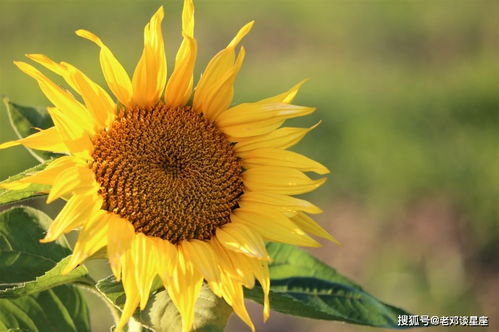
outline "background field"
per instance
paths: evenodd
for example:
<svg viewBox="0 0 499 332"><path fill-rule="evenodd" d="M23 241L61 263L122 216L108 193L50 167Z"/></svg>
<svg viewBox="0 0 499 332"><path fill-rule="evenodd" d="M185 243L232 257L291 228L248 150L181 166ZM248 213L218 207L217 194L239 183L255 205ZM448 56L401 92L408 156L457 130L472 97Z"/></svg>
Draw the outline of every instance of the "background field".
<svg viewBox="0 0 499 332"><path fill-rule="evenodd" d="M307 197L319 203L325 212L316 218L344 245L327 244L312 252L380 298L415 313L434 315L488 315L493 327L499 320L499 115L499 3L492 1L451 0L447 1L248 1L212 1L197 3L196 30L200 49L196 78L210 58L230 40L239 27L252 19L256 20L255 28L243 43L247 51L246 61L237 81L235 103L256 100L282 91L303 78L311 78L295 101L300 104L317 106L315 115L292 123L309 126L322 119L322 124L295 148L332 169L327 184ZM24 53L41 53L76 64L97 81L102 83L96 47L72 34L77 28L87 28L103 38L131 73L141 51L143 26L162 1L21 1L0 0L0 93L21 104L44 105L48 103L33 80L16 69L11 61L22 59ZM250 305L260 331L365 331L369 328L288 317L274 312L266 325L260 323L261 307ZM170 68L180 40L180 0L166 2L166 37ZM34 164L35 160L20 147L1 152L0 180ZM107 331L110 324L104 308L94 299L92 318L95 332ZM3 110L0 114L0 141L11 140L14 136ZM104 261L90 264L94 275L103 277L107 272ZM234 317L228 331L247 330ZM52 214L61 206L57 203L46 210Z"/></svg>

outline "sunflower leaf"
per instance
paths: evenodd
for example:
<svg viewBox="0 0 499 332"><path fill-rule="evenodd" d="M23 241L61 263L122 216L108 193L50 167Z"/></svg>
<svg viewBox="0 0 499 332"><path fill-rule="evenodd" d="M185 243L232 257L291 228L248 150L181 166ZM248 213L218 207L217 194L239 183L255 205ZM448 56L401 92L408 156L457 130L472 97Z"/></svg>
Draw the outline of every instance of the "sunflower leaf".
<svg viewBox="0 0 499 332"><path fill-rule="evenodd" d="M41 276L32 281L13 284L11 287L1 290L0 291L0 298L16 298L16 297L28 295L42 291L61 285L71 283L78 283L91 286L95 284L92 278L88 274L87 268L82 264L68 274L62 275L62 272L70 260L70 256L68 256L57 263L55 267L46 272ZM4 252L0 251L0 261L4 258L4 254L10 252Z"/></svg>
<svg viewBox="0 0 499 332"><path fill-rule="evenodd" d="M318 319L342 321L355 324L387 328L398 328L398 315L410 315L406 311L384 303L367 293L362 288L338 273L332 268L302 250L290 245L272 243L267 245L268 251L273 260L269 266L271 278L270 303L273 310L291 315ZM261 286L257 285L252 289L245 291L245 296L260 303L263 303L262 291Z"/></svg>
<svg viewBox="0 0 499 332"><path fill-rule="evenodd" d="M46 107L36 107L24 106L11 102L6 96L3 100L8 115L9 121L18 138L23 138L35 133L40 129L47 129L53 126L53 123L51 118L47 111ZM38 161L42 162L48 159L59 156L59 154L44 151L36 150L26 147L26 148Z"/></svg>
<svg viewBox="0 0 499 332"><path fill-rule="evenodd" d="M269 266L272 279L283 279L293 277L315 277L342 284L361 290L362 288L347 278L341 275L333 268L324 263L303 250L291 245L279 243L268 243L266 247L269 254L272 258L272 262Z"/></svg>
<svg viewBox="0 0 499 332"><path fill-rule="evenodd" d="M35 197L45 195L51 187L47 185L37 184L29 184L27 187L19 190L12 190L0 188L0 205L10 203L21 200ZM5 184L19 180L27 176L32 173L35 173L44 169L52 160L50 159L33 167L8 178L0 183L0 185Z"/></svg>
<svg viewBox="0 0 499 332"><path fill-rule="evenodd" d="M133 317L144 326L158 332L180 331L182 326L180 314L169 297L167 292L162 286L161 288L153 287L153 291L146 307L143 311L137 310ZM206 284L204 284L196 304L193 330L204 332L212 332L223 331L232 310L226 303L211 292ZM125 302L126 298L121 282L116 281L113 275L101 280L97 284L97 289L109 299L118 309L122 310Z"/></svg>
<svg viewBox="0 0 499 332"><path fill-rule="evenodd" d="M51 218L41 211L30 207L23 206L19 206L3 211L0 215L0 250L9 251L13 251L44 257L51 262L55 266L57 262L69 255L71 251L67 242L63 236L58 241L43 244L38 241L44 237L46 231L52 221ZM0 278L4 277L4 273L0 273Z"/></svg>
<svg viewBox="0 0 499 332"><path fill-rule="evenodd" d="M88 271L83 265L66 275L61 274L69 259L70 249L64 237L54 242L43 244L39 242L51 222L50 218L42 212L28 207L16 207L0 213L0 298L7 297L15 297L27 295L70 282L77 282L89 285L96 283L88 276Z"/></svg>
<svg viewBox="0 0 499 332"><path fill-rule="evenodd" d="M80 268L65 276L57 275L67 262L66 258L71 251L64 237L55 242L44 244L39 243L51 222L50 218L42 212L28 207L16 207L5 211L0 214L0 290L0 331L12 329L18 331L67 331L84 332L90 330L89 323L88 308L80 292L75 286L62 284L77 281L87 284L91 282L84 268Z"/></svg>
<svg viewBox="0 0 499 332"><path fill-rule="evenodd" d="M15 299L0 299L0 331L27 331L32 332L55 331L82 332L90 331L89 316L88 308L82 295L76 287L67 285L63 285L48 290L30 295L19 297Z"/></svg>

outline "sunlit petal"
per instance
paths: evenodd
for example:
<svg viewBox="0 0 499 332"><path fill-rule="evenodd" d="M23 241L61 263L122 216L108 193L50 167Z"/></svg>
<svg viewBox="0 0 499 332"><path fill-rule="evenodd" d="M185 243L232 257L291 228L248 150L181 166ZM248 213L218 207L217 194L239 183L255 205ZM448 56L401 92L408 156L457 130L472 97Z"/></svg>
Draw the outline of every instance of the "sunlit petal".
<svg viewBox="0 0 499 332"><path fill-rule="evenodd" d="M99 37L87 30L80 29L76 31L76 34L81 37L90 40L100 47L100 61L102 70L107 83L110 89L123 105L131 106L132 90L132 84L128 75L125 70L107 46L103 43Z"/></svg>
<svg viewBox="0 0 499 332"><path fill-rule="evenodd" d="M161 25L164 15L163 7L161 6L152 17L149 23L145 26L144 33L144 48L140 59L135 69L132 81L133 89L133 93L132 104L146 107L151 106L157 103L165 87L167 74L167 67L163 37Z"/></svg>

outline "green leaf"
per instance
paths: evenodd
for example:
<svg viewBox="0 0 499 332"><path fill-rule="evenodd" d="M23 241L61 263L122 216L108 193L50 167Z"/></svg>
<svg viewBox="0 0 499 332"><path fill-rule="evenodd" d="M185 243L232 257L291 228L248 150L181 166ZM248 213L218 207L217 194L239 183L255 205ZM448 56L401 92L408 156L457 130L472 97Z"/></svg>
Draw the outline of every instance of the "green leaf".
<svg viewBox="0 0 499 332"><path fill-rule="evenodd" d="M83 265L66 275L60 274L68 262L71 251L64 237L56 241L48 243L40 243L39 240L44 237L45 233L51 222L50 218L41 211L27 207L16 207L0 213L0 289L0 297L10 297L30 294L63 284L71 282L80 282L86 284L93 284L92 280L88 275L88 271Z"/></svg>
<svg viewBox="0 0 499 332"><path fill-rule="evenodd" d="M6 210L0 214L0 252L11 252L17 254L22 257L26 254L27 257L35 257L41 260L50 262L54 266L61 260L70 254L71 251L64 237L56 241L48 243L40 243L39 240L43 238L52 220L43 212L30 207L20 206ZM15 262L7 263L0 259L0 283L5 282L4 278L11 278L7 276L9 269L15 269ZM33 280L32 275L21 278L27 280ZM38 271L40 275L48 270Z"/></svg>
<svg viewBox="0 0 499 332"><path fill-rule="evenodd" d="M276 243L268 243L267 248L268 254L272 257L272 261L269 267L272 279L283 279L293 277L315 277L333 282L341 283L354 288L361 289L361 287L340 274L333 268L324 263L303 250L291 245Z"/></svg>
<svg viewBox="0 0 499 332"><path fill-rule="evenodd" d="M304 251L293 246L274 243L269 243L267 248L272 260L269 266L271 278L270 305L273 310L292 315L318 319L344 321L349 323L388 328L398 328L398 315L410 315L406 311L384 303L365 291L359 286L338 273L333 269ZM252 290L245 290L245 296L263 304L262 288L257 284Z"/></svg>
<svg viewBox="0 0 499 332"><path fill-rule="evenodd" d="M82 264L68 274L62 275L62 272L70 260L70 255L56 264L57 265L39 277L32 281L14 284L15 285L0 291L0 298L13 298L28 295L53 288L60 285L71 283L85 284L91 286L95 284L92 278L88 274L87 268ZM2 259L2 255L0 255L0 259Z"/></svg>
<svg viewBox="0 0 499 332"><path fill-rule="evenodd" d="M85 332L90 331L89 316L88 308L83 297L77 288L73 286L64 285L52 289L34 294L13 299L0 299L0 331L17 331L38 332L52 331Z"/></svg>
<svg viewBox="0 0 499 332"><path fill-rule="evenodd" d="M9 119L10 123L16 134L19 138L23 138L35 133L40 129L46 129L53 126L53 123L51 118L47 111L46 107L35 107L23 106L9 101L8 97L3 99ZM26 148L35 158L41 162L50 158L59 156L59 154L43 151L31 149L27 147Z"/></svg>
<svg viewBox="0 0 499 332"><path fill-rule="evenodd" d="M0 331L12 329L30 331L90 331L89 324L88 309L81 294L75 286L67 285L61 285L70 282L76 282L88 284L92 283L85 267L80 267L68 275L63 276L58 274L67 262L67 257L71 252L64 236L54 242L43 244L39 243L51 222L50 218L42 212L28 207L16 207L0 213L0 295Z"/></svg>
<svg viewBox="0 0 499 332"><path fill-rule="evenodd" d="M31 184L24 189L18 190L11 190L0 188L0 204L5 204L15 202L21 200L35 197L45 195L49 191L50 187L49 185ZM44 162L13 176L12 176L5 180L0 183L1 184L9 183L14 181L19 180L33 173L39 172L44 169L53 160L48 160Z"/></svg>
<svg viewBox="0 0 499 332"><path fill-rule="evenodd" d="M169 297L167 292L163 287L159 288L160 283L156 281L156 286L153 291L146 307L143 311L137 310L134 315L135 319L146 327L158 332L167 332L180 331L182 326L180 314ZM196 304L193 330L200 332L214 332L223 331L232 310L223 300L214 295L206 284L203 284L200 295ZM123 308L126 298L121 282L116 281L113 276L110 276L97 282L97 289L104 295L120 310Z"/></svg>
<svg viewBox="0 0 499 332"><path fill-rule="evenodd" d="M125 296L124 289L121 282L117 281L113 276L109 276L105 278L98 281L96 285L97 290L108 298L117 308L121 310L125 302Z"/></svg>

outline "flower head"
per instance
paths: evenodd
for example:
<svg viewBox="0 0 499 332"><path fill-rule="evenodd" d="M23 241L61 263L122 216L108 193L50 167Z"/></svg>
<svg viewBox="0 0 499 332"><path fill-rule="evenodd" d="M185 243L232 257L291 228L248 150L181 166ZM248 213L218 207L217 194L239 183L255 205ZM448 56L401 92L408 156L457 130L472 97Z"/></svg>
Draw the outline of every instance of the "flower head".
<svg viewBox="0 0 499 332"><path fill-rule="evenodd" d="M210 60L193 94L193 72L197 51L197 43L194 37L194 9L192 0L185 0L182 17L183 40L176 56L174 70L167 81L167 68L161 24L164 16L162 6L154 15L144 29L144 49L131 79L120 63L99 37L84 29L75 33L100 47L100 62L106 82L116 100L77 68L65 62L58 63L41 54L29 54L29 58L64 78L66 82L81 98L77 98L54 83L32 65L24 62L14 62L22 71L34 78L53 106L48 109L55 126L22 139L2 144L0 148L21 144L36 149L64 153L44 170L11 184L11 188L30 183L51 184L47 202L63 197L67 203L53 222L42 242L49 242L74 229L82 228L66 273L101 249L106 248L111 268L117 279L121 279L126 293L126 301L118 328L123 327L138 306L142 309L146 306L153 280L158 275L182 316L183 330L191 330L195 303L204 280L213 292L224 299L249 326L253 325L244 305L243 286L251 288L257 279L265 292L264 319L269 315L269 288L268 255L263 241L276 241L305 246L319 246L308 234L334 239L306 214L321 212L314 204L291 196L315 190L326 179L312 180L303 172L328 173L327 169L315 161L286 149L299 141L311 128L280 127L286 119L310 114L314 108L290 104L302 83L277 96L231 107L234 81L244 59L245 51L239 44L253 26L251 22L242 27L228 46Z"/></svg>

